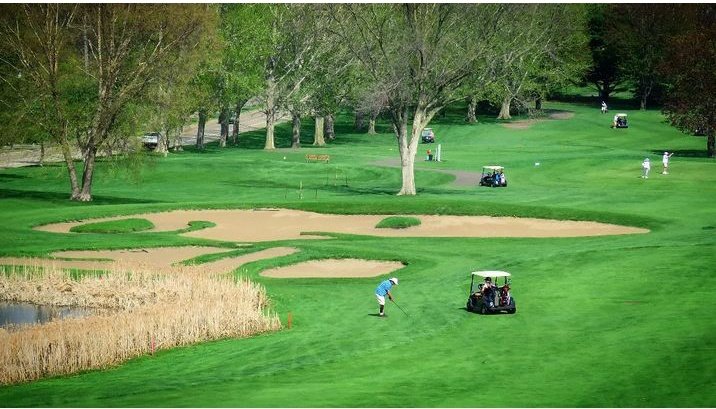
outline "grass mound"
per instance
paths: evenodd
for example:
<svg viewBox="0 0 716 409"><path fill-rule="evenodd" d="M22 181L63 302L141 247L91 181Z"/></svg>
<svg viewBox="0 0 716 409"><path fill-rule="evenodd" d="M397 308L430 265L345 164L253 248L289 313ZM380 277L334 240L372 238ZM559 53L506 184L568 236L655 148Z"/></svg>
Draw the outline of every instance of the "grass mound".
<svg viewBox="0 0 716 409"><path fill-rule="evenodd" d="M129 218L131 219L126 219L86 224L72 227L70 231L78 233L125 233L149 230L155 228L154 224L145 219L137 218Z"/></svg>
<svg viewBox="0 0 716 409"><path fill-rule="evenodd" d="M376 228L386 228L401 229L419 225L422 223L419 219L413 217L391 216L380 221L376 226Z"/></svg>

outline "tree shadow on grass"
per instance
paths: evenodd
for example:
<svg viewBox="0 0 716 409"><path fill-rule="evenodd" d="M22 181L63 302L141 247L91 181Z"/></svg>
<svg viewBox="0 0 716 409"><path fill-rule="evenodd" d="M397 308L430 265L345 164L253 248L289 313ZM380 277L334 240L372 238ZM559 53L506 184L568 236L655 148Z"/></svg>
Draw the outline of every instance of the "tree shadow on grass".
<svg viewBox="0 0 716 409"><path fill-rule="evenodd" d="M56 192L40 191L7 189L0 189L0 197L10 199L38 200L48 202L67 204L75 203L79 204L82 202L75 202L70 200L70 195L67 191L62 193ZM119 197L97 195L93 195L91 204L96 205L136 204L162 203L162 201Z"/></svg>
<svg viewBox="0 0 716 409"><path fill-rule="evenodd" d="M672 158L677 157L702 158L708 158L708 154L706 149L700 150L689 149L672 151L667 149L661 150L657 150L653 149L651 152L655 155L663 155L664 151L675 154Z"/></svg>

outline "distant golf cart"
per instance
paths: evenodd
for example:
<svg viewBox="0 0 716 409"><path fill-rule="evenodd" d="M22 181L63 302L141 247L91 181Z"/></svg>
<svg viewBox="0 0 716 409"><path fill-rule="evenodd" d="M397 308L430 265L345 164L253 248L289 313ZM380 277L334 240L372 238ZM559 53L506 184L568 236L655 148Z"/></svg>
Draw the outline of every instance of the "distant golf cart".
<svg viewBox="0 0 716 409"><path fill-rule="evenodd" d="M471 273L471 280L470 291L467 302L466 307L468 311L483 314L500 313L505 312L509 314L514 314L516 310L515 302L511 295L510 288L511 284L510 273L502 271L477 271ZM488 278L492 285L489 289L485 289L485 284ZM504 280L501 287L498 282L501 277ZM479 283L475 284L476 276Z"/></svg>
<svg viewBox="0 0 716 409"><path fill-rule="evenodd" d="M615 115L614 120L612 127L619 128L628 128L628 125L627 114L623 113L619 113Z"/></svg>
<svg viewBox="0 0 716 409"><path fill-rule="evenodd" d="M507 181L504 173L504 169L502 166L494 165L491 165L482 167L482 172L479 184L480 186L499 187L507 187Z"/></svg>
<svg viewBox="0 0 716 409"><path fill-rule="evenodd" d="M434 143L435 141L435 136L433 131L432 128L424 128L421 134L421 138L423 143Z"/></svg>

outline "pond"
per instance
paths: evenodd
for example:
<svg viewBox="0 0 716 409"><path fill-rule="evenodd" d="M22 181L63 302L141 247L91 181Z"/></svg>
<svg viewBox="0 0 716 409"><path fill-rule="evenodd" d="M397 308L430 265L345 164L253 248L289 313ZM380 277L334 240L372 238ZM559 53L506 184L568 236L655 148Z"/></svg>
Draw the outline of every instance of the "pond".
<svg viewBox="0 0 716 409"><path fill-rule="evenodd" d="M90 309L75 307L38 305L30 303L0 301L0 327L6 329L18 326L42 324L51 321L60 319L82 317L90 315L94 312Z"/></svg>

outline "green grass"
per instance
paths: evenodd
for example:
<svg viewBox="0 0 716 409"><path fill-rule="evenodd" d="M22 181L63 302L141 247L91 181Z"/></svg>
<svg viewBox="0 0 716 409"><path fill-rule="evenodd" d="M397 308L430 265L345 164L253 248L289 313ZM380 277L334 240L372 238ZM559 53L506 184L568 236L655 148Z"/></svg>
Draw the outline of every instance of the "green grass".
<svg viewBox="0 0 716 409"><path fill-rule="evenodd" d="M264 284L279 317L293 316L293 329L242 340L229 339L167 351L128 362L114 368L0 388L1 405L16 407L159 406L188 407L715 407L716 307L714 265L716 258L716 161L705 157L705 140L670 129L659 112L610 107L629 114L630 129L610 130L611 115L600 115L598 104L550 103L544 107L574 111L571 120L544 120L525 130L508 129L484 115L476 125L465 124L463 107L456 106L430 123L442 148L443 163L416 161L417 197L396 196L401 180L400 170L374 163L397 158L397 147L387 121L378 123L378 136L352 132L352 117L337 118L337 139L325 148L310 148L312 125L303 127L304 149L291 150L289 126L277 128L277 152L264 152L261 132L243 134L239 147L173 153L140 169L141 182L100 162L96 168L95 201L89 204L69 203L65 169L60 165L0 170L0 214L4 217L0 254L8 256L42 256L58 250L101 249L212 244L235 249L237 253L275 246L295 246L301 251L286 257L252 263L235 272ZM401 215L438 214L515 216L598 221L650 228L649 234L576 238L388 238L342 235L326 240L295 240L261 243L248 250L234 244L181 236L179 232L55 234L32 230L35 225L105 216L125 216L176 209L248 208L281 207L332 213ZM259 276L261 269L320 258L353 258L403 261L407 266L393 274L401 280L392 292L410 319L389 303L386 320L377 318L373 290L383 277L363 279L275 279ZM464 311L471 270L509 270L518 313L507 316L480 316ZM509 184L505 189L454 186L452 176L435 170L479 171L486 164L504 165ZM331 153L331 164L305 163L305 153ZM640 162L648 155L654 163L651 179L640 179ZM673 151L669 175L660 175L660 154Z"/></svg>
<svg viewBox="0 0 716 409"><path fill-rule="evenodd" d="M71 232L80 233L124 233L150 230L155 227L151 222L145 219L137 218L128 218L125 219L94 223L90 223L74 226L70 230Z"/></svg>
<svg viewBox="0 0 716 409"><path fill-rule="evenodd" d="M420 225L421 221L414 217L392 216L380 221L375 227L377 228L381 228L402 229L414 226Z"/></svg>

